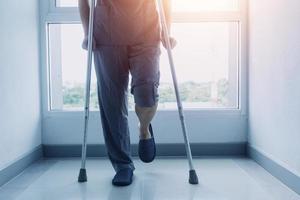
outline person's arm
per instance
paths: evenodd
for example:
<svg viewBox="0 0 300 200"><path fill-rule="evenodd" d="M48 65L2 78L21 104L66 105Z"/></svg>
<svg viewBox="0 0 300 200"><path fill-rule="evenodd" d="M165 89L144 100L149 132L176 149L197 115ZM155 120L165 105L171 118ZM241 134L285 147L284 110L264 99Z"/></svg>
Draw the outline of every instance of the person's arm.
<svg viewBox="0 0 300 200"><path fill-rule="evenodd" d="M88 41L89 23L89 18L90 10L89 1L87 0L78 0L78 5L81 19L84 32L84 38L82 44L82 48L86 50L88 49ZM93 50L96 48L96 43L94 37L93 38L92 46Z"/></svg>
<svg viewBox="0 0 300 200"><path fill-rule="evenodd" d="M89 5L88 0L78 0L78 5L81 19L83 27L85 37L87 37L88 33L89 19L89 15L90 9Z"/></svg>
<svg viewBox="0 0 300 200"><path fill-rule="evenodd" d="M164 10L165 18L167 26L169 38L170 44L172 49L173 48L175 47L177 43L176 40L172 37L170 37L171 25L171 20L172 22L171 15L171 0L162 0ZM162 40L162 43L165 48L167 47L166 42L163 38ZM162 33L162 37L164 34L165 33Z"/></svg>
<svg viewBox="0 0 300 200"><path fill-rule="evenodd" d="M163 4L164 11L165 15L166 22L169 33L170 33L171 25L171 1L169 0L162 0Z"/></svg>

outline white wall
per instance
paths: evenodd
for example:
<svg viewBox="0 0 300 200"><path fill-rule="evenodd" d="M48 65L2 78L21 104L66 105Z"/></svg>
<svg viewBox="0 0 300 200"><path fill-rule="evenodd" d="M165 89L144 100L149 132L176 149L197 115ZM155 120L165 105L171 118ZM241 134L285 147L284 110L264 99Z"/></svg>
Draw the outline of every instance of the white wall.
<svg viewBox="0 0 300 200"><path fill-rule="evenodd" d="M0 1L0 170L32 150L37 146L41 144L41 128L39 78L39 59L38 52L39 48L38 41L38 0L15 0L3 1Z"/></svg>
<svg viewBox="0 0 300 200"><path fill-rule="evenodd" d="M250 35L249 62L249 143L255 148L291 170L300 173L300 0L249 0Z"/></svg>

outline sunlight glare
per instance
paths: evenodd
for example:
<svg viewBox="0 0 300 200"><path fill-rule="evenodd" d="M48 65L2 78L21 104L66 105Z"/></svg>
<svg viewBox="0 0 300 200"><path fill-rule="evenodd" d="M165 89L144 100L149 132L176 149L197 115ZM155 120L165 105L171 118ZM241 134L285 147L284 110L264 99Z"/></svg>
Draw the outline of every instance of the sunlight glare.
<svg viewBox="0 0 300 200"><path fill-rule="evenodd" d="M175 12L188 12L207 11L231 11L238 10L238 0L172 0L172 10Z"/></svg>

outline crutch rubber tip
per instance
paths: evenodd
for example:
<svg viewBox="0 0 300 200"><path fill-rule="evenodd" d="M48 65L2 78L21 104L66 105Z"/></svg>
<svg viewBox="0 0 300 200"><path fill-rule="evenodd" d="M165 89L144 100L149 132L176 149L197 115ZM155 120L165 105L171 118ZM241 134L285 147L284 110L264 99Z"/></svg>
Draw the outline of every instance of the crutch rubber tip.
<svg viewBox="0 0 300 200"><path fill-rule="evenodd" d="M192 184L198 184L198 178L195 170L190 170L189 173L189 183Z"/></svg>
<svg viewBox="0 0 300 200"><path fill-rule="evenodd" d="M87 180L87 178L86 169L81 168L79 174L78 178L78 182L86 182Z"/></svg>

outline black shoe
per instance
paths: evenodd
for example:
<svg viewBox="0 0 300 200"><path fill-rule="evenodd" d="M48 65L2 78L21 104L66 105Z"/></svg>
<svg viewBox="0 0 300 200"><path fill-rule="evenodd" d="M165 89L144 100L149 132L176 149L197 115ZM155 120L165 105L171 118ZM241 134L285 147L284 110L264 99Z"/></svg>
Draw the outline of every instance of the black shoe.
<svg viewBox="0 0 300 200"><path fill-rule="evenodd" d="M151 135L151 138L147 139L141 139L139 142L139 146L138 150L139 156L142 161L146 163L149 163L153 161L156 155L156 149L155 142L153 134L153 130L151 124L149 126L149 131Z"/></svg>
<svg viewBox="0 0 300 200"><path fill-rule="evenodd" d="M122 169L118 171L112 180L112 184L116 186L126 186L131 184L132 182L133 174L133 170L130 168L124 168L126 169Z"/></svg>

